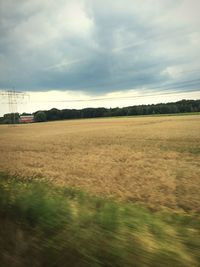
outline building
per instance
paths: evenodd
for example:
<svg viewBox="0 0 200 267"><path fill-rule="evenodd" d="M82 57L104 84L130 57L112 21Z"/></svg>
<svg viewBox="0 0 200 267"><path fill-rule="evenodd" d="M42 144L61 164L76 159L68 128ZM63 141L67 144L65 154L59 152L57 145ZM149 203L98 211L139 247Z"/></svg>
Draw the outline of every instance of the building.
<svg viewBox="0 0 200 267"><path fill-rule="evenodd" d="M32 115L22 115L21 117L20 115L19 122L20 123L30 123L34 122L34 116Z"/></svg>

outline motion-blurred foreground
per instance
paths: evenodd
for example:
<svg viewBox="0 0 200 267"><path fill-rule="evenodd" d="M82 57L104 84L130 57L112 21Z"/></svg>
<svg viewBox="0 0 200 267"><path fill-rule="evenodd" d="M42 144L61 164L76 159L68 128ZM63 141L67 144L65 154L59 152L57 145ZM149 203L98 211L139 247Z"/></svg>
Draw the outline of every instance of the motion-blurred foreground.
<svg viewBox="0 0 200 267"><path fill-rule="evenodd" d="M73 189L56 187L49 184L26 179L21 180L3 175L1 175L0 180L0 266L18 267L69 266L97 267L104 266L116 267L147 266L189 266L200 266L200 220L198 216L165 212L152 212L146 209L132 204L122 203L95 197Z"/></svg>

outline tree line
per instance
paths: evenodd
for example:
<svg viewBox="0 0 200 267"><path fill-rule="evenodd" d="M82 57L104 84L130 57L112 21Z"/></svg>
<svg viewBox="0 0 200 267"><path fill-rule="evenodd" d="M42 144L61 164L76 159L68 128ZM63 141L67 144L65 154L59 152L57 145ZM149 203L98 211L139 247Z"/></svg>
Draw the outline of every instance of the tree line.
<svg viewBox="0 0 200 267"><path fill-rule="evenodd" d="M90 118L107 117L128 116L143 115L164 114L185 113L196 112L200 112L200 100L183 100L176 102L155 104L130 106L121 108L118 107L114 108L102 108L104 107L96 108L72 109L64 109L60 110L55 108L48 110L42 110L35 112L31 114L24 113L20 115L34 115L35 121L38 122L47 121L64 120L73 119ZM0 123L8 124L14 122L14 119L17 123L19 120L19 113L13 114L6 114L0 118Z"/></svg>

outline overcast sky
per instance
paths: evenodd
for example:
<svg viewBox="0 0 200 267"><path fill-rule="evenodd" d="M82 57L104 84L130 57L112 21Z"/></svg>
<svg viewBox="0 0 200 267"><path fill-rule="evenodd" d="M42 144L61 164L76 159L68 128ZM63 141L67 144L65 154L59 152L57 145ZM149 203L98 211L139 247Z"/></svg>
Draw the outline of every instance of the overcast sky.
<svg viewBox="0 0 200 267"><path fill-rule="evenodd" d="M56 107L61 108L80 108L88 106L123 106L141 103L151 103L173 101L179 100L183 98L192 99L200 98L200 18L199 14L200 6L200 0L76 0L0 0L0 90L11 89L28 92L31 97L18 107L20 112ZM0 115L8 111L5 97L1 97Z"/></svg>

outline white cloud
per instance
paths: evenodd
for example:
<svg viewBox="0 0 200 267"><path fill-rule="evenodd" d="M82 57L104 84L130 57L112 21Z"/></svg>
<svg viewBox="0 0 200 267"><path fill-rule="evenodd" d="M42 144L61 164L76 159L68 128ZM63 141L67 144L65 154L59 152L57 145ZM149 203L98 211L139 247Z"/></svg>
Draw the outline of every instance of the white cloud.
<svg viewBox="0 0 200 267"><path fill-rule="evenodd" d="M170 66L168 67L164 70L162 72L163 75L169 75L172 79L179 78L181 75L182 77L182 69L179 65L178 67L176 66Z"/></svg>
<svg viewBox="0 0 200 267"><path fill-rule="evenodd" d="M67 68L65 67L69 67L75 64L77 64L84 61L86 59L77 59L71 60L63 59L62 61L54 65L51 65L45 68L44 70L49 70L53 69L56 70L63 71Z"/></svg>

